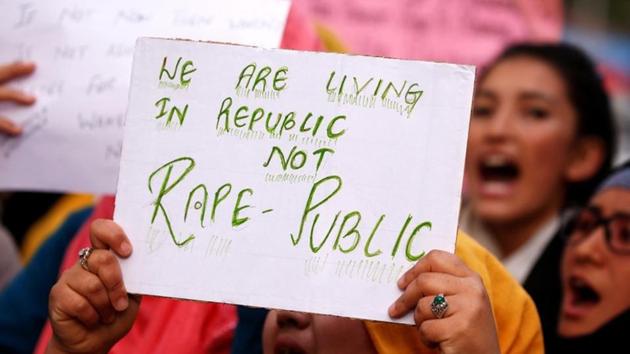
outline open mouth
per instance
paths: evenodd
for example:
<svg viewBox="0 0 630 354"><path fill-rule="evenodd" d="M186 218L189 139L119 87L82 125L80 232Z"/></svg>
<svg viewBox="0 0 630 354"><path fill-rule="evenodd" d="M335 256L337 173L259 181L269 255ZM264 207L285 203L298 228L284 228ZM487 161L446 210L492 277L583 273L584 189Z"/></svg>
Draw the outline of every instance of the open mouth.
<svg viewBox="0 0 630 354"><path fill-rule="evenodd" d="M278 346L275 350L275 354L306 354L306 352L299 348L292 347Z"/></svg>
<svg viewBox="0 0 630 354"><path fill-rule="evenodd" d="M573 295L572 300L572 305L578 307L582 307L591 306L595 305L600 302L601 296L587 283L583 280L574 276L569 279L569 288Z"/></svg>
<svg viewBox="0 0 630 354"><path fill-rule="evenodd" d="M484 182L496 182L507 183L512 182L518 178L520 173L519 167L516 162L503 155L490 155L480 160L479 167L480 174Z"/></svg>

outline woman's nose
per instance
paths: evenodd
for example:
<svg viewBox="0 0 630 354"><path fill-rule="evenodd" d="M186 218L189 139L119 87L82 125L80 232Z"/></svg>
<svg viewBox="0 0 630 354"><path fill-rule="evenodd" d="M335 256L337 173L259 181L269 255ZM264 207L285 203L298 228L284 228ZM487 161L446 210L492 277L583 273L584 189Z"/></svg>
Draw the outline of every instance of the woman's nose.
<svg viewBox="0 0 630 354"><path fill-rule="evenodd" d="M506 137L513 129L511 121L512 119L512 114L506 109L502 109L497 111L493 116L489 118L487 123L486 128L487 137L496 139Z"/></svg>
<svg viewBox="0 0 630 354"><path fill-rule="evenodd" d="M306 328L310 325L312 316L311 314L299 312L290 311L278 310L276 318L277 322L279 328L293 328L302 329Z"/></svg>

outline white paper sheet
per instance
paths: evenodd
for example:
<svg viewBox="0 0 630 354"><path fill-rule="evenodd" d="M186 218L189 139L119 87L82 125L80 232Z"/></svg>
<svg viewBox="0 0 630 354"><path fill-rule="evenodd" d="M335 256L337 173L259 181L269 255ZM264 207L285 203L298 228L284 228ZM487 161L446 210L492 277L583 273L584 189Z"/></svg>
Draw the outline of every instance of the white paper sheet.
<svg viewBox="0 0 630 354"><path fill-rule="evenodd" d="M239 0L231 1L209 0L32 0L28 1L4 1L0 3L0 64L20 59L37 62L37 69L33 76L10 84L37 95L37 103L29 108L0 103L0 113L23 125L24 133L20 138L0 137L0 189L46 190L115 193L133 49L137 36L162 36L221 41L275 48L279 45L290 3L288 0Z"/></svg>
<svg viewBox="0 0 630 354"><path fill-rule="evenodd" d="M271 50L220 44L140 38L136 49L119 179L115 219L131 238L135 253L121 264L129 292L287 309L384 321L388 321L387 307L400 295L395 282L423 253L435 248L453 252L454 248L475 68L467 66L332 54Z"/></svg>

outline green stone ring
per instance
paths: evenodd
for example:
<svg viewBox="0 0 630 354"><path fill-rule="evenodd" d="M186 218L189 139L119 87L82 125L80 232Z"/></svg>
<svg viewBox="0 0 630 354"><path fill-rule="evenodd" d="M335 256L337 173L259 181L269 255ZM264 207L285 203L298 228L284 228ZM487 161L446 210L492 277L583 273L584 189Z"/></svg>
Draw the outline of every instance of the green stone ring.
<svg viewBox="0 0 630 354"><path fill-rule="evenodd" d="M443 318L448 308L448 303L444 295L445 294L439 294L434 297L434 298L431 304L431 311L435 317L439 319Z"/></svg>

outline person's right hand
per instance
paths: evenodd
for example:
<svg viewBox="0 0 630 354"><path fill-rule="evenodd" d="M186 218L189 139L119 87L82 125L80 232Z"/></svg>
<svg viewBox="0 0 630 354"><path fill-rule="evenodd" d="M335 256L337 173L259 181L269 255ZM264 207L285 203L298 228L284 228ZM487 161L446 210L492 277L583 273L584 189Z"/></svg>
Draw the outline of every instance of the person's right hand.
<svg viewBox="0 0 630 354"><path fill-rule="evenodd" d="M119 263L114 253L122 257L127 257L132 253L131 245L120 226L110 220L99 219L91 224L90 238L94 250L88 258L87 267L89 271L83 268L78 262L71 268L64 272L51 291L49 302L49 315L54 335L47 349L47 353L105 353L130 330L138 312L140 297L127 294L123 281Z"/></svg>
<svg viewBox="0 0 630 354"><path fill-rule="evenodd" d="M456 255L443 251L433 250L421 259L399 279L398 286L403 292L390 308L388 313L394 318L399 318L409 312L413 311L417 329L421 340L430 348L436 348L443 354L465 353L470 354L499 354L500 350L495 322L489 297L481 277L471 269ZM432 310L432 303L439 293L447 301L448 306L443 316L436 317Z"/></svg>
<svg viewBox="0 0 630 354"><path fill-rule="evenodd" d="M17 62L0 65L0 102L11 102L23 105L32 105L35 101L35 97L19 90L13 89L7 86L7 82L17 78L31 74L35 69L35 64L28 62ZM0 116L0 134L12 136L19 135L22 131L21 127L17 125L6 117Z"/></svg>

